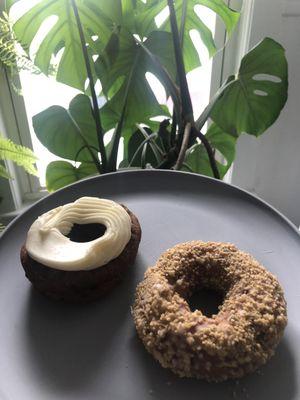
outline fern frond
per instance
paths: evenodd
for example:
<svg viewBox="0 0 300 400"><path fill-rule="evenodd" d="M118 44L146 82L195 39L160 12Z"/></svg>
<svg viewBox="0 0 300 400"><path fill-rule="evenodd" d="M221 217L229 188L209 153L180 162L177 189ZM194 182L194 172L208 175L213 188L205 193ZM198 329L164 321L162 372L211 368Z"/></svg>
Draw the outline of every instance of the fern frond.
<svg viewBox="0 0 300 400"><path fill-rule="evenodd" d="M18 145L11 141L11 140L0 137L0 160L10 160L22 167L30 174L37 175L37 171L34 165L37 159L37 158L34 154L30 149L20 145Z"/></svg>
<svg viewBox="0 0 300 400"><path fill-rule="evenodd" d="M0 18L0 63L12 70L12 72L23 70L26 70L36 74L41 73L41 71L37 68L29 57L26 53L22 44L18 42L12 29L12 25L7 14L3 12Z"/></svg>

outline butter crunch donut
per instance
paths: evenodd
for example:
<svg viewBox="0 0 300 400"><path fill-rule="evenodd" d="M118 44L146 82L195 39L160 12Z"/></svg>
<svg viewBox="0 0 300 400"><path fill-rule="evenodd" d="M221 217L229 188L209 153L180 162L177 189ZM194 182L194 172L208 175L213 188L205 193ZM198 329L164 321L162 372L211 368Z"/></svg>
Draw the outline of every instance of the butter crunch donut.
<svg viewBox="0 0 300 400"><path fill-rule="evenodd" d="M155 266L147 270L144 279L138 286L132 312L137 331L145 347L163 367L168 368L181 377L203 378L209 381L222 381L232 378L239 378L254 371L271 357L283 334L287 321L286 304L281 286L276 278L248 254L240 251L233 244L211 242L194 241L177 245L161 255ZM190 311L188 300L194 292L202 288L210 288L223 293L224 300L217 314L210 317L204 316L200 310Z"/></svg>

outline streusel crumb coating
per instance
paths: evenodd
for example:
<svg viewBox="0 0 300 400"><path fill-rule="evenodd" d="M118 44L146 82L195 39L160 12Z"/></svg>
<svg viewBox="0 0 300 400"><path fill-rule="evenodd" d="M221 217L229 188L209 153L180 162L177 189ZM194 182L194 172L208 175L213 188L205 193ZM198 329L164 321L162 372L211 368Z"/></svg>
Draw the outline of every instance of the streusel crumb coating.
<svg viewBox="0 0 300 400"><path fill-rule="evenodd" d="M138 334L146 348L164 368L168 368L181 377L203 378L209 381L221 381L231 378L239 378L254 371L271 357L283 334L287 321L286 304L281 286L275 276L269 272L250 255L238 250L233 244L211 242L193 241L177 245L163 253L154 267L148 269L143 280L137 287L135 302L133 306L133 316ZM199 310L192 312L187 301L193 293L203 287L214 289L223 293L224 300L217 314L209 318Z"/></svg>

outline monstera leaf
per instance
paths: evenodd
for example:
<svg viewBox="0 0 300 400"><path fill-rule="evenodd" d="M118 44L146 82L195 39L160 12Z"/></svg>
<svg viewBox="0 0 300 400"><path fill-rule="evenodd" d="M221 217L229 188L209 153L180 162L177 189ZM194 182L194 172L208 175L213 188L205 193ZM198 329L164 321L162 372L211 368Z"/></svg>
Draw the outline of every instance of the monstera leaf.
<svg viewBox="0 0 300 400"><path fill-rule="evenodd" d="M60 49L64 49L58 67L56 79L59 81L84 91L84 87L87 76L80 41L78 30L72 6L71 0L42 0L17 20L13 28L17 38L27 51L43 23L51 16L56 16L58 19L43 39L38 48L34 61L37 66L47 75L52 70L51 61L52 57L56 55ZM103 43L107 42L110 36L113 24L112 18L116 19L120 18L121 10L121 1L78 0L76 2L87 43L92 44L91 36L97 34ZM10 1L10 5L19 1Z"/></svg>
<svg viewBox="0 0 300 400"><path fill-rule="evenodd" d="M46 186L48 191L51 192L59 189L65 186L73 183L86 177L96 174L97 170L94 164L90 163L81 163L79 167L74 167L71 163L64 161L55 161L48 164L46 172Z"/></svg>
<svg viewBox="0 0 300 400"><path fill-rule="evenodd" d="M145 3L141 2L123 1L123 17L121 29L113 35L106 50L98 60L96 64L97 74L101 81L104 92L109 98L108 106L120 114L123 107L127 89L128 90L127 105L125 120L127 125L146 121L157 115L166 115L157 101L151 89L145 76L146 72L152 72L162 83L169 95L169 89L161 72L151 60L151 56L157 58L162 67L171 78L175 80L175 64L172 36L170 32L165 31L169 29L168 20L158 31L153 18L167 5L163 1L149 0ZM185 17L184 51L187 70L191 70L199 65L199 59L198 54L190 37L190 30L197 29L208 49L211 56L215 53L216 49L212 34L197 15L194 10L195 6L201 4L208 7L220 15L226 26L228 33L231 33L239 18L239 13L232 10L221 0L190 0L186 2L181 0L175 1L178 21L181 21L183 6L187 4L187 11ZM138 33L139 37L143 39L142 45L138 46L133 34ZM148 49L146 53L143 49Z"/></svg>
<svg viewBox="0 0 300 400"><path fill-rule="evenodd" d="M191 39L190 34L191 30L196 30L199 34L203 43L206 47L210 57L211 57L216 53L217 49L216 45L214 41L212 32L209 29L198 16L195 11L195 7L198 5L206 6L220 16L225 25L228 34L230 35L238 22L240 14L232 10L225 4L223 0L181 0L175 2L175 8L179 27L181 23L182 13L185 1L187 5L186 16L184 26L183 48L185 61L186 70L189 71L201 65L199 55Z"/></svg>
<svg viewBox="0 0 300 400"><path fill-rule="evenodd" d="M149 34L157 29L155 18L166 6L166 1L149 0L145 1L140 1L122 0L123 8L123 21L126 21L126 26L127 30L140 36L140 38L148 37Z"/></svg>
<svg viewBox="0 0 300 400"><path fill-rule="evenodd" d="M225 165L217 160L217 165L220 175L221 180L223 178L230 167L235 157L236 138L231 135L224 132L219 128L216 124L212 123L207 132L206 137L210 143L213 149L218 150L221 155L225 160ZM214 177L212 171L207 153L203 145L201 144L196 144L190 148L187 154L184 165L182 170L191 171L205 175Z"/></svg>
<svg viewBox="0 0 300 400"><path fill-rule="evenodd" d="M60 106L52 106L33 117L33 127L38 138L45 147L54 154L60 157L72 160L81 161L92 161L91 154L85 146L87 144L93 148L98 148L98 144L94 120L91 111L90 100L87 96L80 94L75 97L71 102L68 110Z"/></svg>
<svg viewBox="0 0 300 400"><path fill-rule="evenodd" d="M96 65L96 70L101 81L104 93L109 97L109 101L104 109L108 108L117 114L121 114L126 99L126 108L125 117L126 125L129 126L141 122L145 122L158 115L167 115L166 110L158 102L145 76L146 72L151 72L156 75L158 74L148 54L144 51L142 47L138 46L133 36L126 32L121 32L117 39L119 50L117 56L111 53L106 55L105 59L100 58ZM147 39L143 44L152 54L158 58L164 67L168 70L171 75L175 76L175 68L172 44L172 39L170 33L157 31L151 33Z"/></svg>
<svg viewBox="0 0 300 400"><path fill-rule="evenodd" d="M242 59L241 65L238 73L236 77L230 77L228 85L214 107L211 116L218 126L226 132L231 134L237 136L244 132L253 135L258 136L264 132L267 128L273 124L279 115L287 99L288 81L288 71L284 48L274 40L269 38L265 38Z"/></svg>
<svg viewBox="0 0 300 400"><path fill-rule="evenodd" d="M183 26L184 30L183 41L183 50L185 65L187 72L201 65L201 63L198 52L190 36L190 32L194 30L198 32L203 43L207 49L209 56L211 57L217 52L217 46L213 37L213 33L205 24L196 12L196 6L204 6L216 13L224 23L228 36L232 33L238 22L240 15L237 11L232 10L223 0L175 0L174 5L176 13L177 21L179 27ZM152 26L153 15L156 15L166 7L166 2L159 0L151 0L146 3L147 12L143 11L142 16L144 17L143 22L143 26L149 30ZM168 17L159 29L170 31L170 23ZM146 30L144 34L148 34Z"/></svg>

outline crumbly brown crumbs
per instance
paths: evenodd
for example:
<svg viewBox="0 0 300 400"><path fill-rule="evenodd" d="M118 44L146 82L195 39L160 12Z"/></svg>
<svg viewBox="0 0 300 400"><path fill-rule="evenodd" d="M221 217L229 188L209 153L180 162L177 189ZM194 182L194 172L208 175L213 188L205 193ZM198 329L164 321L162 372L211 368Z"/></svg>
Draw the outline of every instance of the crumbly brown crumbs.
<svg viewBox="0 0 300 400"><path fill-rule="evenodd" d="M262 266L250 255L238 250L233 244L210 242L194 241L177 245L163 253L154 267L148 269L143 280L138 286L132 312L137 331L146 348L160 363L163 367L168 368L181 377L190 377L203 378L209 381L221 381L231 378L239 378L254 371L271 357L283 334L287 321L286 304L281 286L276 278ZM216 315L207 318L199 309L191 313L187 300L193 292L202 287L208 287L224 292L224 301Z"/></svg>

